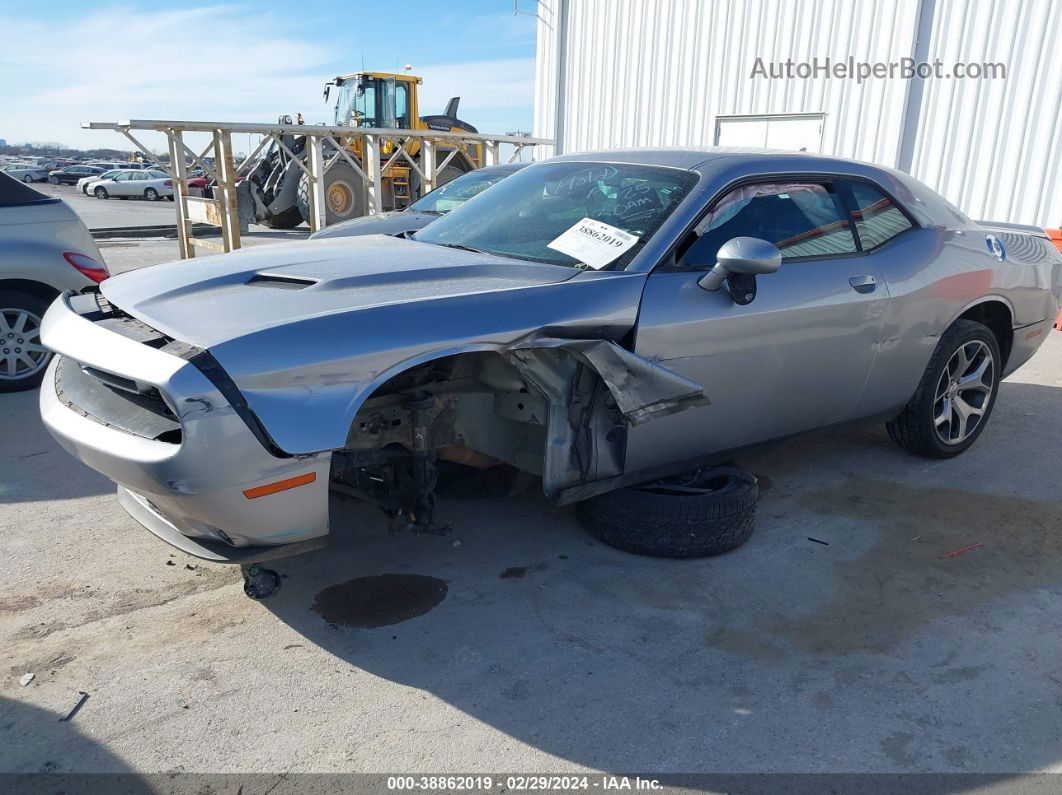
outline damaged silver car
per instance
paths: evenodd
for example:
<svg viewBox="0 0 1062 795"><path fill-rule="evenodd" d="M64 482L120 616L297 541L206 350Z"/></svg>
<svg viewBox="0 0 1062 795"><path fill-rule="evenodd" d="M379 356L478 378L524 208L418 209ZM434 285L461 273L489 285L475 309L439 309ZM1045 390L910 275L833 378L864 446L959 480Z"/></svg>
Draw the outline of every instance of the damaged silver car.
<svg viewBox="0 0 1062 795"><path fill-rule="evenodd" d="M394 525L420 532L441 532L435 494L440 461L500 463L540 477L544 494L560 505L577 502L591 531L618 547L651 554L693 556L729 550L749 537L756 496L755 479L724 463L746 446L831 424L880 415L901 447L942 459L965 451L985 429L1001 379L1030 359L1058 314L1062 259L1040 229L974 222L910 176L871 165L812 155L712 149L622 151L561 156L522 170L406 239L372 236L269 246L127 273L104 282L98 294L61 296L43 319L43 341L58 352L41 391L41 416L67 450L117 483L121 505L151 532L184 552L209 560L245 564L321 544L328 533L328 493L331 483L383 506Z"/></svg>

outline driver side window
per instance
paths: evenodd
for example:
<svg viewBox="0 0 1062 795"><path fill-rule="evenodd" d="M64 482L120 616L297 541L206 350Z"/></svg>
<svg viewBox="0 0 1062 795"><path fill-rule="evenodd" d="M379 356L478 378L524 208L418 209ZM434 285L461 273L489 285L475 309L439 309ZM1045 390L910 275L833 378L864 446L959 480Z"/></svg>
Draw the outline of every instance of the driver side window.
<svg viewBox="0 0 1062 795"><path fill-rule="evenodd" d="M676 267L681 270L701 270L710 268L720 247L734 237L745 236L762 239L777 245L784 259L829 256L856 252L857 248L849 220L831 183L789 183L773 182L746 185L733 189L716 202L702 224L703 231L679 258Z"/></svg>

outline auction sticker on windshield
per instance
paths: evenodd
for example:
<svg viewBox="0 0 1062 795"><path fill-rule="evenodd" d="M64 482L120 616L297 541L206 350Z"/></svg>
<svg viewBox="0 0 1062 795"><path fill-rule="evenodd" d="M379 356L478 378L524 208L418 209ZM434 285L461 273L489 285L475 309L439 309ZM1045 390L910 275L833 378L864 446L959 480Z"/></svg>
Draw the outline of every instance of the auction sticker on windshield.
<svg viewBox="0 0 1062 795"><path fill-rule="evenodd" d="M548 244L547 247L579 260L594 269L602 269L632 247L639 240L638 236L632 235L621 229L599 221L585 217Z"/></svg>

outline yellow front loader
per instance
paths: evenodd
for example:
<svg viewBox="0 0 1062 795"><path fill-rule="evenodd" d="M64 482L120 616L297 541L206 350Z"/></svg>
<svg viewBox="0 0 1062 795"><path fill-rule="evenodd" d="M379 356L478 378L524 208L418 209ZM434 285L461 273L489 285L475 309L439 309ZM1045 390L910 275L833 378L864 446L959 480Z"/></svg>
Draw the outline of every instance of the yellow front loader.
<svg viewBox="0 0 1062 795"><path fill-rule="evenodd" d="M334 125L342 127L477 133L476 128L457 118L459 98L451 98L443 114L421 116L418 89L423 80L415 75L372 72L359 72L334 78L325 85L324 94L326 102L335 94ZM310 217L310 181L301 169L282 148L273 146L248 175L254 193L258 220L275 228L292 228ZM326 226L365 214L365 192L362 177L342 158L338 158L325 174ZM384 210L403 209L419 195L420 176L406 161L400 156L381 173L381 194ZM483 146L479 144L437 142L434 147L436 164L450 160L434 180L437 186L484 164ZM352 159L364 170L365 155L362 139L356 138L348 150ZM285 136L284 144L299 158L305 158L302 136ZM417 165L421 165L421 144L415 139L405 143L405 150ZM393 156L397 143L384 140L380 146L381 167Z"/></svg>

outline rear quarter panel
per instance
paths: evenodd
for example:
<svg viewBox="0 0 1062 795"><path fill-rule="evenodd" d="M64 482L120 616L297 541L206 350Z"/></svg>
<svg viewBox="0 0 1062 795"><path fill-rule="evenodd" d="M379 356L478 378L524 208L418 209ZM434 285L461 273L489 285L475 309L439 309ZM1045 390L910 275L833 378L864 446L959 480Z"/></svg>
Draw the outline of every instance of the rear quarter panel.
<svg viewBox="0 0 1062 795"><path fill-rule="evenodd" d="M959 228L928 226L912 231L874 253L891 295L880 347L866 392L866 414L902 407L913 394L942 333L964 312L985 301L998 301L1010 309L1013 327L1031 326L1055 315L1059 280L1062 276L1062 258L1050 251L1046 240L1019 233L993 231L972 223ZM1006 246L1006 259L999 262L986 245L986 234L996 234ZM1008 362L1010 372L1020 362Z"/></svg>
<svg viewBox="0 0 1062 795"><path fill-rule="evenodd" d="M26 280L42 283L59 292L69 289L79 290L94 283L69 264L63 257L64 251L84 254L103 264L103 259L93 239L78 216L63 202L0 207L0 248L3 252L0 262L0 280Z"/></svg>

